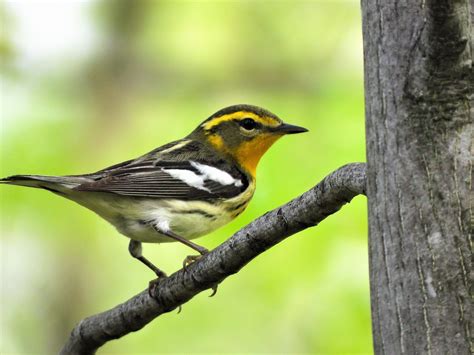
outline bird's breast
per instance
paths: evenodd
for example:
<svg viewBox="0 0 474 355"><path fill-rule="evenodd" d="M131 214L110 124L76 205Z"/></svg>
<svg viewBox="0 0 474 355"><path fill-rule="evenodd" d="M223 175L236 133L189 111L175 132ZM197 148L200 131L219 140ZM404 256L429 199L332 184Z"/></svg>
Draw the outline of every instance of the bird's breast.
<svg viewBox="0 0 474 355"><path fill-rule="evenodd" d="M253 194L256 185L252 184L242 194L230 199L217 199L213 201L158 200L154 199L137 201L125 211L118 211L113 220L109 220L117 229L122 234L132 239L144 242L158 243L175 241L164 235L158 234L153 226L166 225L173 232L187 239L197 238L207 234L230 222L245 210Z"/></svg>
<svg viewBox="0 0 474 355"><path fill-rule="evenodd" d="M137 241L153 243L170 242L174 240L157 232L153 226L168 226L171 231L187 239L193 239L207 234L228 223L244 211L252 197L255 190L255 185L253 181L244 192L232 198L217 198L209 201L191 200L140 198L129 198L121 196L105 195L96 198L91 196L86 202L75 198L75 201L94 211L113 225L122 234Z"/></svg>

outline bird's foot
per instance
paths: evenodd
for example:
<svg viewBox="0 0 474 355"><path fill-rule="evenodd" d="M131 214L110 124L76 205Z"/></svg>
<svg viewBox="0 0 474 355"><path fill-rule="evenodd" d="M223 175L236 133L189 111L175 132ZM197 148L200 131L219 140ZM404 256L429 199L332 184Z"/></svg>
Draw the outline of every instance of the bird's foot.
<svg viewBox="0 0 474 355"><path fill-rule="evenodd" d="M191 255L187 256L183 262L183 268L186 272L188 266L201 258L205 255L209 253L209 250L206 249L201 247L200 251L199 249L200 255ZM208 297L213 297L217 292L218 284L216 284L211 288L212 290L212 294Z"/></svg>
<svg viewBox="0 0 474 355"><path fill-rule="evenodd" d="M185 271L187 271L187 267L191 264L198 260L203 256L201 255L189 255L184 259L183 263L183 267Z"/></svg>
<svg viewBox="0 0 474 355"><path fill-rule="evenodd" d="M168 276L163 272L161 272L160 275L156 275L159 277L150 281L149 280L148 293L151 298L154 298L155 293L159 283L163 278L167 278ZM181 313L182 309L182 307L183 306L179 305L177 314Z"/></svg>
<svg viewBox="0 0 474 355"><path fill-rule="evenodd" d="M150 297L154 298L154 295L159 283L162 279L167 278L167 274L162 271L158 269L159 272L154 271L158 277L157 278L150 281L149 282L148 289L148 293Z"/></svg>
<svg viewBox="0 0 474 355"><path fill-rule="evenodd" d="M184 259L183 264L183 268L186 272L188 266L198 260L203 256L209 253L209 250L203 247L199 247L199 251L200 255L189 255Z"/></svg>

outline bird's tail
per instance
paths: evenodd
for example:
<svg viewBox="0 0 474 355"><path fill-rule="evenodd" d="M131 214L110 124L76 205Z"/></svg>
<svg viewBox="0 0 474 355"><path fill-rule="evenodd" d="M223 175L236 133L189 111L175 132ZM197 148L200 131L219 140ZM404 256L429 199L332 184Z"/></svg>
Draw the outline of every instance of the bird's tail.
<svg viewBox="0 0 474 355"><path fill-rule="evenodd" d="M72 189L83 183L86 179L80 177L70 176L54 176L32 175L16 175L0 179L0 183L22 186L37 188L41 188L47 190L57 193L62 193Z"/></svg>

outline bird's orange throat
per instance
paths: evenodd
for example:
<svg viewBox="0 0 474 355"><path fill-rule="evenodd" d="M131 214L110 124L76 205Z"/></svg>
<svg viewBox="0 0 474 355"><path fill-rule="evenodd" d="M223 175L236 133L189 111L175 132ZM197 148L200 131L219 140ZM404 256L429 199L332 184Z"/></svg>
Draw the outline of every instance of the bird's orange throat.
<svg viewBox="0 0 474 355"><path fill-rule="evenodd" d="M272 146L275 141L279 139L282 135L268 134L264 134L254 138L254 139L242 143L237 147L233 149L229 149L225 144L221 136L216 134L208 135L208 140L214 148L231 156L238 164L255 178L257 166L261 158L268 149Z"/></svg>
<svg viewBox="0 0 474 355"><path fill-rule="evenodd" d="M281 137L280 135L270 134L266 134L261 136L257 137L250 141L242 143L235 151L233 155L234 158L238 163L241 166L247 171L254 177L256 176L256 169L259 162L261 158L264 154L273 144L277 140Z"/></svg>

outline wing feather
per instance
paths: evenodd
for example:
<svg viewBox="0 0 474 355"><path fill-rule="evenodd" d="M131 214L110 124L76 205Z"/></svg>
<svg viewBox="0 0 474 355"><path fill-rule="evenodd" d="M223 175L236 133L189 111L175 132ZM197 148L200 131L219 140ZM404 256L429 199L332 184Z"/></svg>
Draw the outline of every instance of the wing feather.
<svg viewBox="0 0 474 355"><path fill-rule="evenodd" d="M126 164L117 164L109 170L101 170L102 175L97 177L92 181L79 185L75 190L112 193L125 196L192 200L226 198L236 196L245 190L248 186L247 176L236 169L229 172L222 169L222 173L230 174L239 184L226 184L213 180L211 176L204 175L189 161L154 161L150 159L144 159L140 161L131 161ZM188 177L195 177L194 181Z"/></svg>

